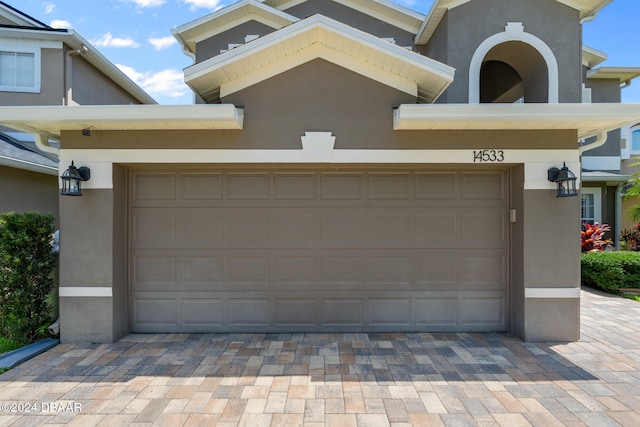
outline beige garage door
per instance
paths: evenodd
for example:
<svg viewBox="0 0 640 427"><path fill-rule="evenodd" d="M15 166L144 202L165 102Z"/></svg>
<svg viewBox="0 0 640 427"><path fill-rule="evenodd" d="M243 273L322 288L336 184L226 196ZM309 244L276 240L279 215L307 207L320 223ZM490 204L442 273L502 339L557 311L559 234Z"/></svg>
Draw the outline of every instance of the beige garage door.
<svg viewBox="0 0 640 427"><path fill-rule="evenodd" d="M502 331L507 329L507 173L502 170L431 170L427 168L378 169L374 168L305 169L225 168L140 169L131 173L130 280L133 332L330 331Z"/></svg>

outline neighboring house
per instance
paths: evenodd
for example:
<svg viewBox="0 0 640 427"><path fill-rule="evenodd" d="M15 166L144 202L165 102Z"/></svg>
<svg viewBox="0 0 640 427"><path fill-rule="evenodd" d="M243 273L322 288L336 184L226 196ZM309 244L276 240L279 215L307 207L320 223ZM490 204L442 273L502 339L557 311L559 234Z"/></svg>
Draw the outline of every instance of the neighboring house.
<svg viewBox="0 0 640 427"><path fill-rule="evenodd" d="M581 21L592 18L609 0L437 0L427 16L385 0L243 0L174 29L174 34L195 63L184 70L186 83L195 91L198 106L33 107L24 112L0 108L0 125L30 127L39 133L60 136L62 165L88 166L92 177L84 183L84 197L61 197L61 339L65 342L111 342L130 332L355 332L416 331L477 332L508 331L525 340L578 340L580 327L579 197L557 197L558 185L548 180L549 168L564 166L580 175L580 140L600 139L609 131L640 120L640 105L583 104Z"/></svg>
<svg viewBox="0 0 640 427"><path fill-rule="evenodd" d="M631 178L635 172L640 172L640 168L636 164L640 163L640 122L621 129L621 175ZM629 210L636 205L640 204L640 200L635 198L628 200L615 200L619 203L621 220L620 230L623 230L639 223L640 219L634 219ZM622 196L624 196L624 190L628 184L625 184Z"/></svg>
<svg viewBox="0 0 640 427"><path fill-rule="evenodd" d="M141 104L156 103L153 99L135 84L77 33L71 30L53 28L0 1L0 106L120 104ZM43 213L51 212L58 218L58 183L57 146L54 140L48 145L48 134L41 135L38 144L28 128L22 128L22 133L0 127L0 212L37 210Z"/></svg>
<svg viewBox="0 0 640 427"><path fill-rule="evenodd" d="M582 161L582 177L583 185L581 193L582 204L581 223L606 223L612 227L608 237L619 247L618 237L622 229L629 225L630 221L621 200L625 186L632 172L628 166L629 156L633 150L627 136L623 136L623 129L618 128L593 141L589 140L581 147ZM607 55L594 49L583 46L583 76L585 80L583 98L584 103L620 103L622 98L622 90L630 85L634 79L640 76L640 67L597 67L607 59Z"/></svg>

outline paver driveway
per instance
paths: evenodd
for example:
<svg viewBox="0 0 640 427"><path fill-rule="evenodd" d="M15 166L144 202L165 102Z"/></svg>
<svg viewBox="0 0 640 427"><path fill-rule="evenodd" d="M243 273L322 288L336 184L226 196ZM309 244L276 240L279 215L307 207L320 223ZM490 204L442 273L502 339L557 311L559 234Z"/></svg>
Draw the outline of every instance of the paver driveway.
<svg viewBox="0 0 640 427"><path fill-rule="evenodd" d="M0 376L0 425L63 425L270 426L436 426L497 425L504 426L549 425L640 426L640 303L587 290L582 291L582 338L580 342L531 344L503 334L339 334L131 335L113 345L62 345Z"/></svg>

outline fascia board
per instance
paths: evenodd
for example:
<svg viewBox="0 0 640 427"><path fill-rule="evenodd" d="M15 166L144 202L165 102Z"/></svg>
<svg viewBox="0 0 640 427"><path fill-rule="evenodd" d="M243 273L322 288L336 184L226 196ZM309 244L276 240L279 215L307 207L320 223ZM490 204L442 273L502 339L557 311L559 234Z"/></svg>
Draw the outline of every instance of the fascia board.
<svg viewBox="0 0 640 427"><path fill-rule="evenodd" d="M603 67L587 71L587 79L617 79L621 82L625 82L630 81L640 76L640 67Z"/></svg>
<svg viewBox="0 0 640 427"><path fill-rule="evenodd" d="M640 121L640 104L530 104L516 105L512 104L484 105L453 104L449 105L415 105L403 104L394 111L394 130L418 130L441 129L455 130L472 129L495 130L503 129L526 130L561 129L575 129L578 133L578 138L584 139Z"/></svg>
<svg viewBox="0 0 640 427"><path fill-rule="evenodd" d="M243 110L229 104L218 104L216 105L129 105L107 106L80 106L0 107L0 124L10 128L59 137L62 130L80 130L86 128L94 130L168 130L191 129L243 129Z"/></svg>
<svg viewBox="0 0 640 427"><path fill-rule="evenodd" d="M42 165L36 163L12 158L0 155L0 165L10 167L16 169L24 170L56 176L58 175L58 168Z"/></svg>
<svg viewBox="0 0 640 427"><path fill-rule="evenodd" d="M290 24L299 20L299 18L263 4L254 0L243 0L191 22L178 27L172 31L174 36L179 35L179 41L184 41L191 51L195 50L193 44L214 36L243 23L251 19L255 19L264 24L272 27L278 29ZM235 14L241 14L227 22L223 18L235 13ZM214 21L224 21L216 25Z"/></svg>
<svg viewBox="0 0 640 427"><path fill-rule="evenodd" d="M337 3L341 4L401 29L410 33L415 34L425 16L420 13L404 7L396 3L385 0L333 0ZM280 10L286 10L308 0L263 0L263 3ZM394 16L394 13L404 16L404 19ZM392 13L386 13L375 9L382 9Z"/></svg>
<svg viewBox="0 0 640 427"><path fill-rule="evenodd" d="M127 76L90 43L74 30L54 31L44 31L36 29L12 29L0 28L0 37L14 38L37 41L41 39L44 43L42 47L46 48L51 47L51 42L57 42L64 43L73 49L81 49L83 45L89 48L88 52L82 56L95 67L140 102L144 104L158 104L155 100ZM61 45L56 47L61 49Z"/></svg>
<svg viewBox="0 0 640 427"><path fill-rule="evenodd" d="M143 104L158 104L155 100L127 76L114 64L104 56L101 52L74 30L69 30L67 37L63 41L74 49L81 49L83 45L89 48L87 53L83 55L84 58L113 81Z"/></svg>
<svg viewBox="0 0 640 427"><path fill-rule="evenodd" d="M294 38L299 38L305 42L307 47L320 41L320 31L326 31L367 48L377 51L389 56L396 61L401 61L411 66L424 70L428 68L428 72L446 81L449 85L453 80L455 69L439 62L378 38L369 34L320 15L319 14L298 22L254 41L192 66L184 69L185 82L193 87L195 81L219 70L243 60L255 59L257 53L274 47ZM225 83L221 81L221 85Z"/></svg>
<svg viewBox="0 0 640 427"><path fill-rule="evenodd" d="M14 22L17 25L32 26L36 27L47 28L46 24L43 23L25 14L17 9L0 4L0 16L4 16L9 20Z"/></svg>

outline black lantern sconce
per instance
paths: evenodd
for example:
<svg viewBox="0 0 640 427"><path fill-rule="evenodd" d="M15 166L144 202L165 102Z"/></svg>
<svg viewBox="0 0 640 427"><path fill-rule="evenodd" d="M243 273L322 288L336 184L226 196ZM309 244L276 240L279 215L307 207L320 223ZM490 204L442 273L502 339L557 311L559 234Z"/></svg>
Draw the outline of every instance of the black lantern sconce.
<svg viewBox="0 0 640 427"><path fill-rule="evenodd" d="M548 169L548 180L557 184L557 197L570 197L577 196L576 183L577 178L573 172L569 170L565 163L563 163L563 167L559 169L555 167Z"/></svg>
<svg viewBox="0 0 640 427"><path fill-rule="evenodd" d="M61 195L74 196L82 196L81 186L81 182L86 181L90 179L90 169L87 167L76 168L73 161L69 167L63 174L61 177L62 183L62 189L60 193Z"/></svg>

